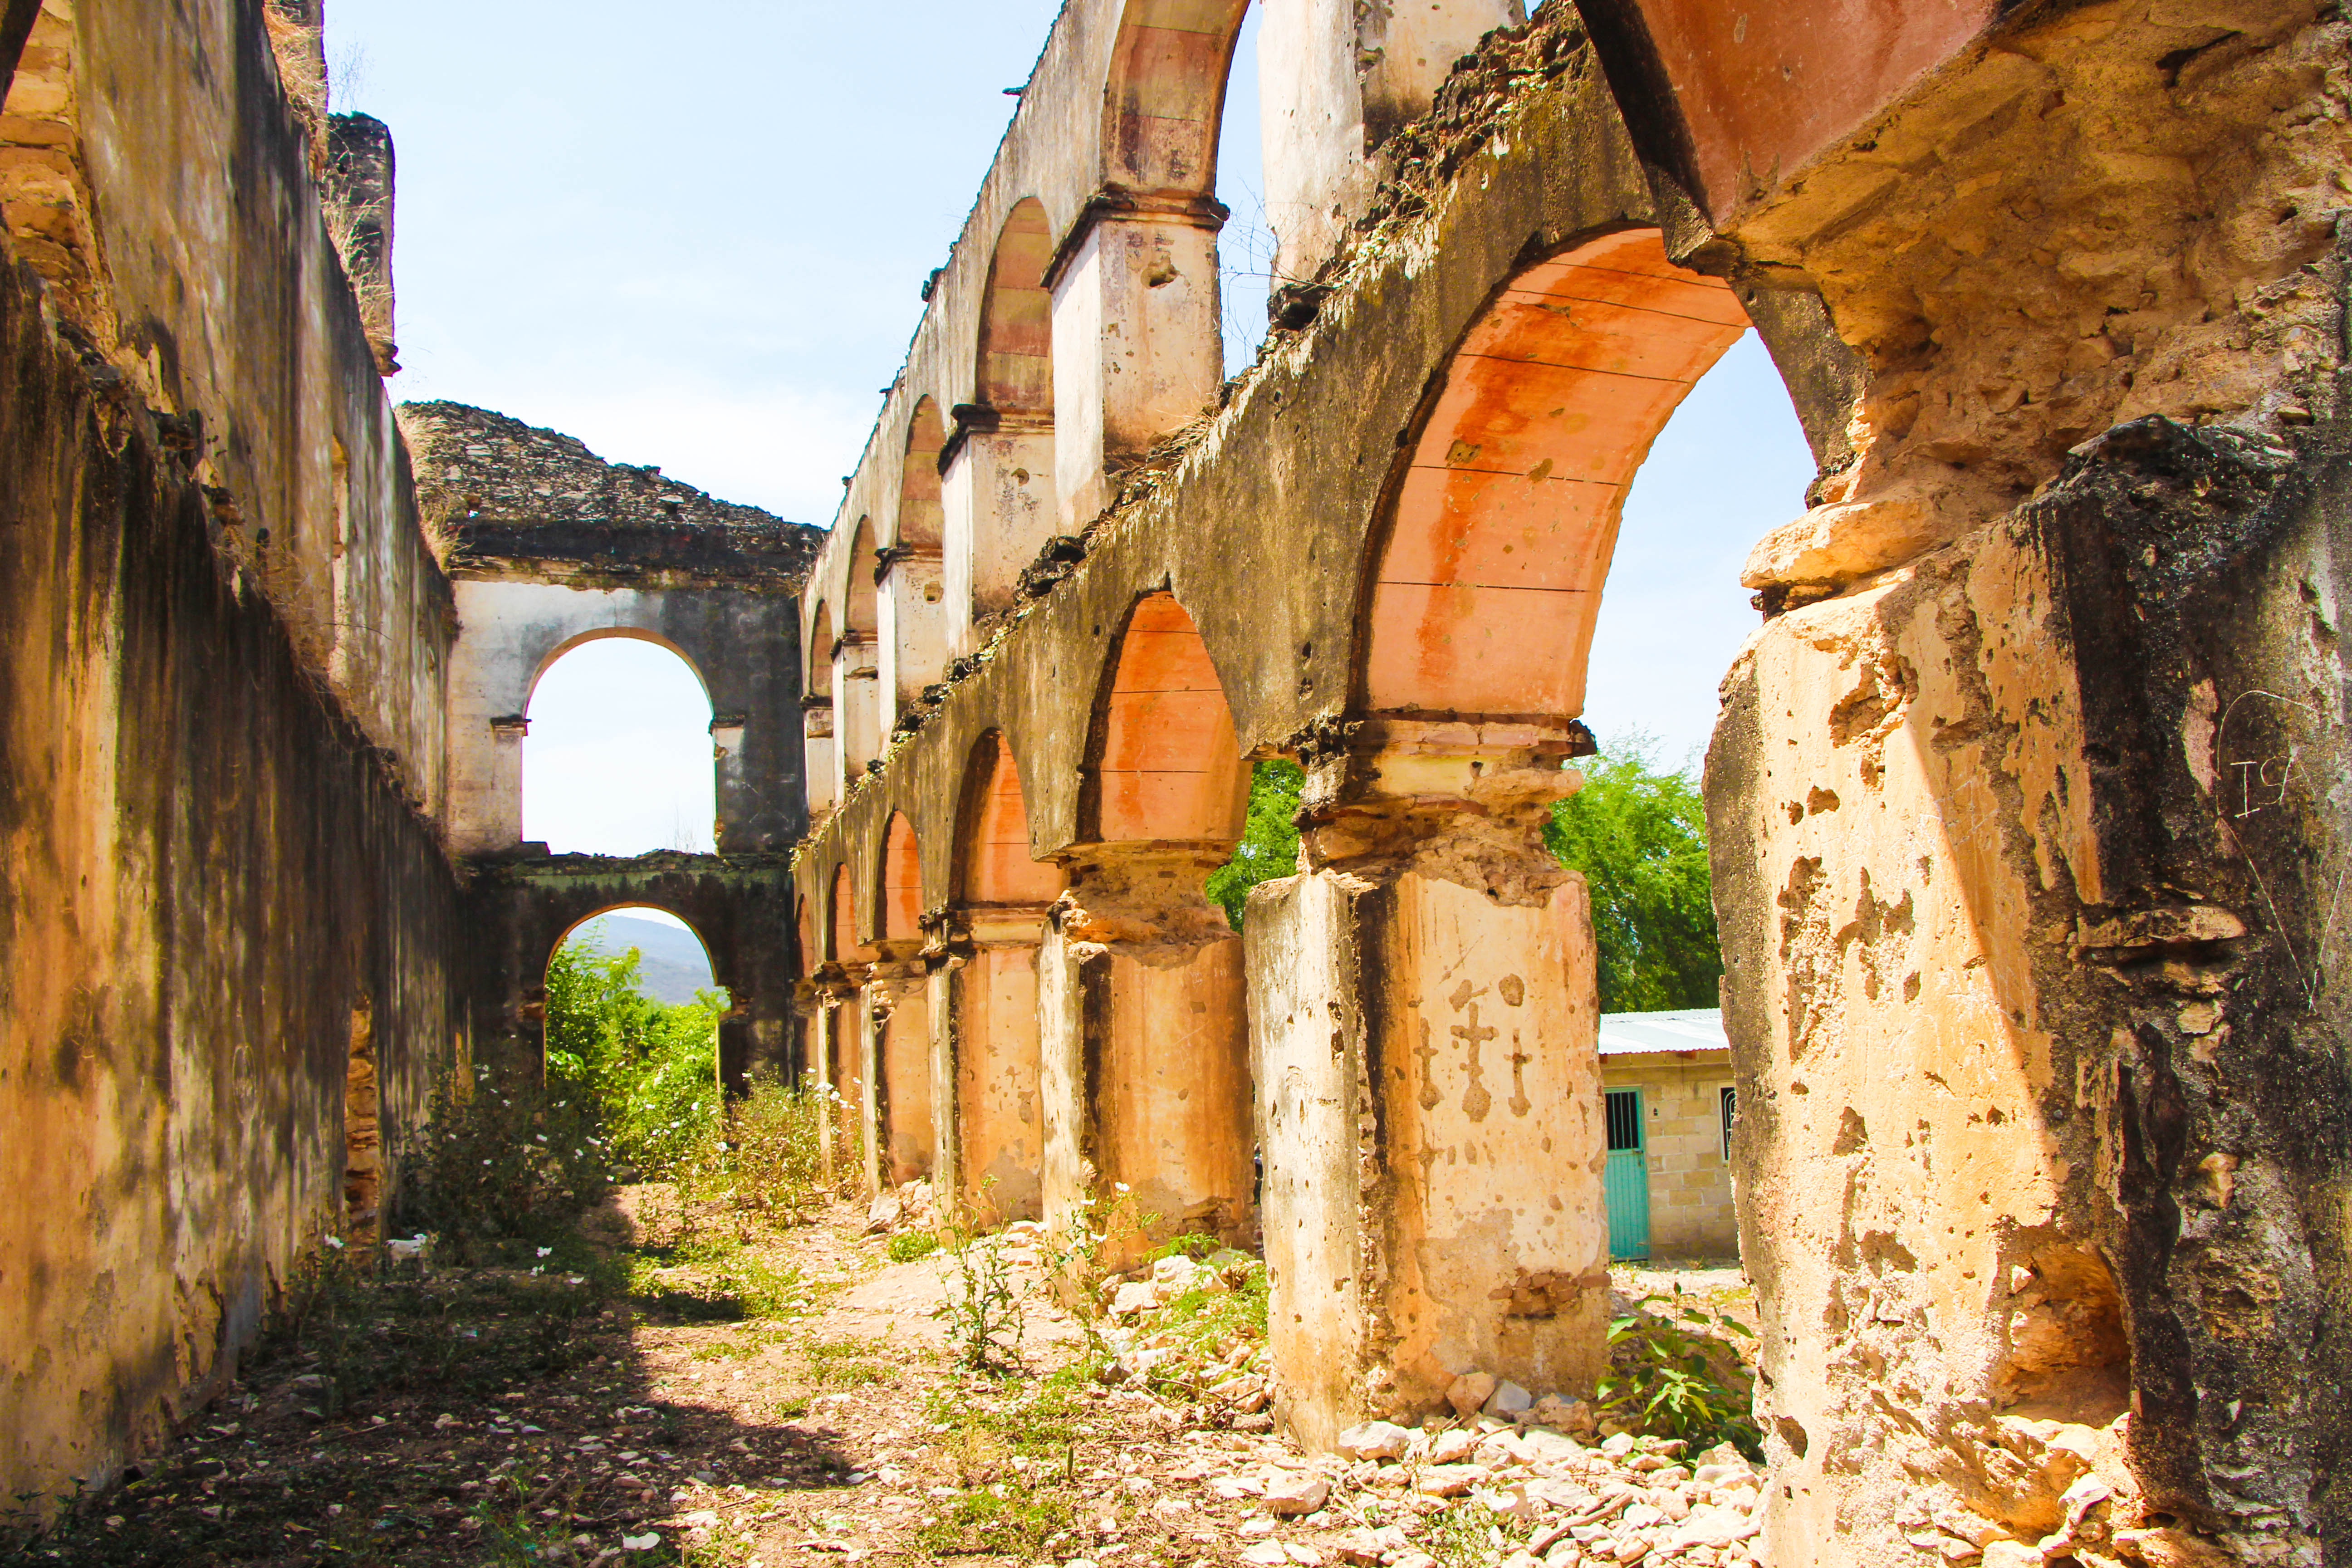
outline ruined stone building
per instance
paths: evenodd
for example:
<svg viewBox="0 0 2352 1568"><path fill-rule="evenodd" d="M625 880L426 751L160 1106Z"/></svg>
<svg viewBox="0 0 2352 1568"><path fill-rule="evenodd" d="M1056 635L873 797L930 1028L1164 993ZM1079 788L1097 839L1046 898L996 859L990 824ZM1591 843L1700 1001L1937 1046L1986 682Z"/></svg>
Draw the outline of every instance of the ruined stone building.
<svg viewBox="0 0 2352 1568"><path fill-rule="evenodd" d="M2346 323L2351 23L2335 0L1262 0L1263 142L1282 283L1258 362L1221 381L1214 152L1242 0L1067 0L822 542L504 418L444 405L393 414L392 148L382 126L331 116L307 0L8 0L0 27L0 1290L5 1491L102 1481L206 1397L295 1258L352 1205L390 1202L430 1084L461 1059L530 1073L534 972L570 923L615 901L691 906L737 998L723 1067L823 1076L858 1097L866 1174L1052 1221L1114 1181L1169 1223L1265 1247L1282 1422L1310 1444L1370 1414L1418 1415L1465 1367L1576 1391L1602 1365L1605 1152L1586 893L1537 835L1583 751L1583 663L1625 488L1686 388L1751 328L1779 364L1820 474L1747 563L1759 623L1726 678L1706 776L1737 1095L1740 1249L1759 1289L1777 1563L1955 1561L1997 1532L2081 1563L2352 1563L2352 1095L2347 1086L2345 609L2352 550ZM523 697L554 650L618 632L686 652L713 694L721 855L573 864L521 845L512 788ZM1200 889L1240 833L1248 763L1279 755L1307 769L1300 874L1259 889L1239 937Z"/></svg>

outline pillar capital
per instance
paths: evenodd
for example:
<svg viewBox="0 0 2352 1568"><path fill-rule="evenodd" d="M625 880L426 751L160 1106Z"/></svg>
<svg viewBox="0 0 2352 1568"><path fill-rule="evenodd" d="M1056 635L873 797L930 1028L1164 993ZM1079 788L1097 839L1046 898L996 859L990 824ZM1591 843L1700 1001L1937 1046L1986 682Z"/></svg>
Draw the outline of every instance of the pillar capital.
<svg viewBox="0 0 2352 1568"><path fill-rule="evenodd" d="M1301 869L1336 869L1381 879L1410 867L1440 879L1478 887L1508 902L1541 902L1567 876L1541 841L1554 803L1574 793L1583 782L1570 762L1594 750L1589 732L1576 721L1505 722L1389 717L1339 725L1301 748L1308 773L1299 815Z"/></svg>
<svg viewBox="0 0 2352 1568"><path fill-rule="evenodd" d="M950 912L950 918L957 922L960 938L974 949L1034 948L1042 942L1055 906L1046 903L970 905Z"/></svg>
<svg viewBox="0 0 2352 1568"><path fill-rule="evenodd" d="M1055 857L1068 873L1070 887L1048 910L1050 924L1067 941L1084 944L1183 947L1232 939L1233 930L1223 910L1205 897L1206 877L1231 858L1234 847L1226 842L1148 840L1074 845Z"/></svg>

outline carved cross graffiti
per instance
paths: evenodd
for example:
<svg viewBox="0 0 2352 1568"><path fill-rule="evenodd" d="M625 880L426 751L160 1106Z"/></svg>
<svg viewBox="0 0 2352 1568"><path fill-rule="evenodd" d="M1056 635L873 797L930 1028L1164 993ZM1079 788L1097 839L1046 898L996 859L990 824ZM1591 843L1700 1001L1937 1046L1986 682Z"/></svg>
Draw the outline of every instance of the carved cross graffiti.
<svg viewBox="0 0 2352 1568"><path fill-rule="evenodd" d="M1532 1103L1525 1092L1524 1079L1524 1068L1532 1058L1521 1048L1519 1033L1514 1029L1512 1038L1512 1048L1509 1059L1512 1073L1513 1095L1507 1104L1513 1115L1523 1118L1528 1114Z"/></svg>
<svg viewBox="0 0 2352 1568"><path fill-rule="evenodd" d="M1426 1018L1419 1019L1421 1040L1415 1053L1420 1058L1422 1081L1419 1100L1423 1110L1433 1110L1438 1105L1440 1097L1435 1082L1434 1062L1438 1052L1432 1041L1430 1026Z"/></svg>
<svg viewBox="0 0 2352 1568"><path fill-rule="evenodd" d="M1454 1026L1450 1031L1453 1037L1465 1043L1467 1057L1466 1067L1468 1084L1463 1102L1463 1110L1475 1121L1482 1121L1492 1105L1492 1097L1484 1085L1479 1056L1480 1044L1496 1037L1496 1028L1478 1025L1478 1005L1473 1000L1466 1007L1466 1022Z"/></svg>

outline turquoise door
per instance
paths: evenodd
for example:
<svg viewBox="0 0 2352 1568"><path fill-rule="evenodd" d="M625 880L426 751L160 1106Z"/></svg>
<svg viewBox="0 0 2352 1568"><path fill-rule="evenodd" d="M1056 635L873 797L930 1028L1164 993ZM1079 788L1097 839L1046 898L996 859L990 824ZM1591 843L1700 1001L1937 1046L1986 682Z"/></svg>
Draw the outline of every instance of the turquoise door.
<svg viewBox="0 0 2352 1568"><path fill-rule="evenodd" d="M1608 1090L1605 1097L1607 1143L1604 1190L1609 1222L1611 1256L1618 1260L1649 1258L1649 1196L1643 1132L1644 1125L1640 1089Z"/></svg>

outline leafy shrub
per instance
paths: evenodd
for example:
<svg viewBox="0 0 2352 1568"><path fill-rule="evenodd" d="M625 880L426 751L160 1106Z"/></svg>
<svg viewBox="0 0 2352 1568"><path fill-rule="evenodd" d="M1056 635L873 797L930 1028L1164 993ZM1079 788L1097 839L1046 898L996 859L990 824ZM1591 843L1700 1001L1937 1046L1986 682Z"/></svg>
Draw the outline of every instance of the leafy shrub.
<svg viewBox="0 0 2352 1568"><path fill-rule="evenodd" d="M568 943L552 955L547 972L546 1035L548 1080L574 1088L597 1104L617 1155L648 1174L667 1175L709 1160L723 1138L722 1103L717 1078L717 1030L727 1004L716 993L703 992L692 1005L663 1005L638 992L640 955L635 949L608 958L580 943Z"/></svg>
<svg viewBox="0 0 2352 1568"><path fill-rule="evenodd" d="M926 1232L902 1232L893 1236L888 1243L887 1254L893 1263L905 1263L916 1261L937 1251L940 1245L937 1237Z"/></svg>
<svg viewBox="0 0 2352 1568"><path fill-rule="evenodd" d="M1691 771L1664 772L1651 760L1655 742L1638 731L1613 736L1601 754L1580 763L1586 782L1577 794L1555 805L1544 841L1566 868L1581 872L1588 881L1597 951L1600 1004L1602 1013L1715 1006L1722 966L1713 908L1704 803Z"/></svg>
<svg viewBox="0 0 2352 1568"><path fill-rule="evenodd" d="M1253 770L1246 825L1233 858L1210 875L1205 886L1206 897L1224 909L1231 925L1241 931L1248 891L1262 881L1291 876L1296 873L1299 835L1294 821L1305 784L1305 771L1295 763L1277 758L1257 763Z"/></svg>
<svg viewBox="0 0 2352 1568"><path fill-rule="evenodd" d="M574 1221L608 1192L610 1152L593 1106L575 1089L494 1088L485 1068L477 1085L454 1073L436 1090L429 1115L403 1165L403 1183L396 1215L399 1228L435 1234L453 1261L494 1261L519 1258L518 1246L570 1237Z"/></svg>
<svg viewBox="0 0 2352 1568"><path fill-rule="evenodd" d="M1722 1375L1717 1368L1737 1361L1724 1334L1753 1338L1752 1331L1730 1318L1685 1303L1678 1293L1673 1298L1653 1295L1643 1299L1632 1313L1612 1321L1608 1338L1612 1354L1612 1371L1599 1382L1600 1407L1622 1423L1656 1436L1685 1439L1695 1452L1727 1441L1752 1459L1761 1458L1761 1432L1753 1420L1752 1393L1733 1385L1738 1374ZM1654 1302L1668 1308L1663 1315L1647 1310Z"/></svg>
<svg viewBox="0 0 2352 1568"><path fill-rule="evenodd" d="M795 1089L774 1079L755 1078L746 1097L727 1106L723 1143L715 1173L739 1206L787 1220L831 1197L823 1178L823 1142L835 1121L837 1097L827 1085ZM836 1165L835 1189L841 1188L853 1173L845 1161Z"/></svg>

